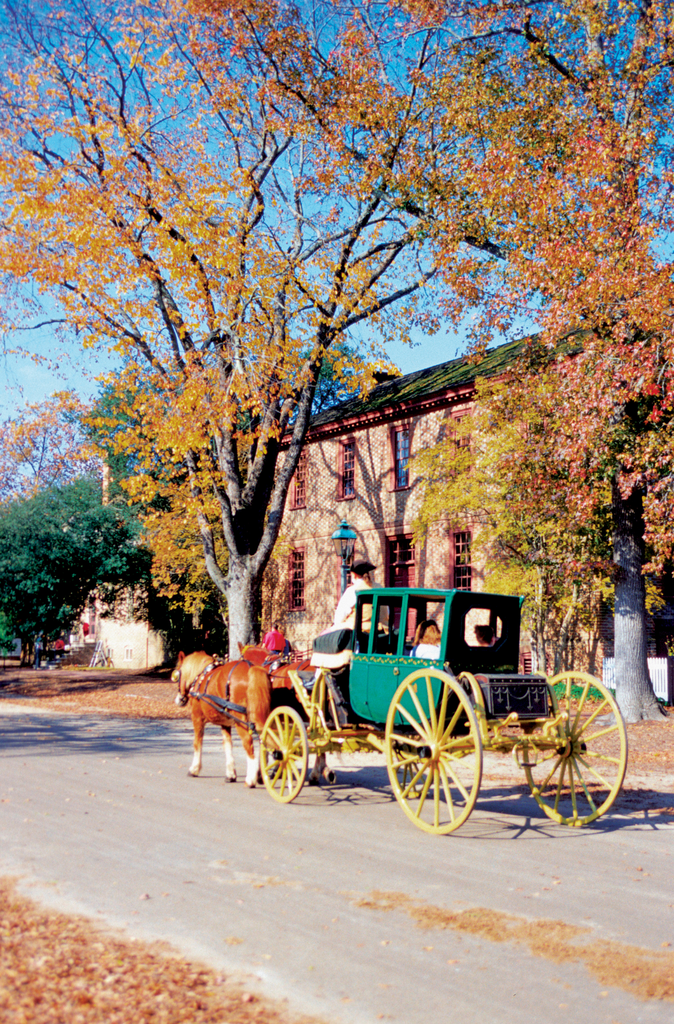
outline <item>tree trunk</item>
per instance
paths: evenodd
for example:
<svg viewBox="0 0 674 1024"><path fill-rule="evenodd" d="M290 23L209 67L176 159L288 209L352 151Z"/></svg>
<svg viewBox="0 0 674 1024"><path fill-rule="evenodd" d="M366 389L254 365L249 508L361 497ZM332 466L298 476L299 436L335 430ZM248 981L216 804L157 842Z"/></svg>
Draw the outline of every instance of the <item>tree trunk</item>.
<svg viewBox="0 0 674 1024"><path fill-rule="evenodd" d="M545 597L545 578L540 566L536 566L537 579L536 583L534 620L531 632L532 660L532 672L537 673L547 674L547 655L545 641L545 611L544 607Z"/></svg>
<svg viewBox="0 0 674 1024"><path fill-rule="evenodd" d="M254 575L245 558L230 563L230 567L227 578L227 600L229 616L229 658L235 660L240 658L239 645L253 644L258 641L259 616L260 608L259 580Z"/></svg>
<svg viewBox="0 0 674 1024"><path fill-rule="evenodd" d="M648 672L645 595L645 587L642 569L644 561L644 543L643 504L641 492L636 487L626 499L622 495L616 478L612 482L613 539L613 559L616 567L615 580L615 671L616 699L626 722L657 718L663 714L655 696Z"/></svg>
<svg viewBox="0 0 674 1024"><path fill-rule="evenodd" d="M554 660L553 675L557 675L566 665L570 631L576 616L579 602L579 589L577 583L574 583L571 599L562 621L554 650Z"/></svg>

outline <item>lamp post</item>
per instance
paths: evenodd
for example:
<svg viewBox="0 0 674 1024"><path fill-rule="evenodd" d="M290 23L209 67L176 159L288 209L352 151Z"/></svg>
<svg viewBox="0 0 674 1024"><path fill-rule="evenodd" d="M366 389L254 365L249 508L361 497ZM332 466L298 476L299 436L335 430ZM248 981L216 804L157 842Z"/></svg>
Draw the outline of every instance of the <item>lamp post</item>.
<svg viewBox="0 0 674 1024"><path fill-rule="evenodd" d="M347 575L353 555L356 538L356 533L349 525L346 520L342 520L338 528L332 535L332 540L337 554L341 561L341 593L343 594L346 589L347 583Z"/></svg>

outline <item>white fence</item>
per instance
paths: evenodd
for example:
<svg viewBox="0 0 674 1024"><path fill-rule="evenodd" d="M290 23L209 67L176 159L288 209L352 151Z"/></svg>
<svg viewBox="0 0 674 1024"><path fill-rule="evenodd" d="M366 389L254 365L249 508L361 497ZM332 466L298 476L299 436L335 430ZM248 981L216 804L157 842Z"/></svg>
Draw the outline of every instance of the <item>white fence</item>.
<svg viewBox="0 0 674 1024"><path fill-rule="evenodd" d="M656 696L671 705L674 698L673 689L669 666L670 659L666 657L647 659L649 673ZM603 662L603 682L609 689L615 689L614 676L614 657L604 657Z"/></svg>

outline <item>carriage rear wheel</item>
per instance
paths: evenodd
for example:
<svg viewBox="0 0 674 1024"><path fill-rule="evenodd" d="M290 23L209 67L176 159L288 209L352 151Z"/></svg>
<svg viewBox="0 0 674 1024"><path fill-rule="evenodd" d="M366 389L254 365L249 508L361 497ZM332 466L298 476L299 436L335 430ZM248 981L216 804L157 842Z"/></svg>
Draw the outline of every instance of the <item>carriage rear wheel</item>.
<svg viewBox="0 0 674 1024"><path fill-rule="evenodd" d="M389 778L396 798L408 818L426 833L449 834L466 821L476 802L482 776L482 745L477 720L466 691L450 676L438 670L426 668L411 673L396 690L390 706L385 727L385 749Z"/></svg>
<svg viewBox="0 0 674 1024"><path fill-rule="evenodd" d="M308 740L305 726L300 716L292 707L280 707L273 710L269 716L262 731L260 741L260 762L263 781L272 798L281 803L288 803L295 799L301 790L306 777L308 761Z"/></svg>
<svg viewBox="0 0 674 1024"><path fill-rule="evenodd" d="M620 791L627 767L627 735L621 714L613 695L594 677L585 673L562 673L547 681L562 692L557 698L560 712L565 712L568 717L559 726L558 741L553 749L536 749L535 745L529 745L523 767L533 795L538 804L551 819L569 826L581 826L594 820L609 809Z"/></svg>

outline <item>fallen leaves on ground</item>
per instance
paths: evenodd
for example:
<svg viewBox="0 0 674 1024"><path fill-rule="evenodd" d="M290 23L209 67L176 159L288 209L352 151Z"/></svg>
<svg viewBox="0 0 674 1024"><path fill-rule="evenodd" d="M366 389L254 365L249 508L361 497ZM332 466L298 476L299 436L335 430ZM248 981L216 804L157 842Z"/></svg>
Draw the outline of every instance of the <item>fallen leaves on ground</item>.
<svg viewBox="0 0 674 1024"><path fill-rule="evenodd" d="M291 1016L282 1005L261 998L239 984L199 964L185 960L163 944L147 944L104 931L86 919L41 908L17 892L13 880L0 878L0 1020L5 1024L55 1024L62 1021L71 1024L129 1024L130 1020L153 1024L320 1024L316 1019Z"/></svg>
<svg viewBox="0 0 674 1024"><path fill-rule="evenodd" d="M531 920L521 916L479 907L454 912L437 906L413 899L404 893L373 891L370 896L356 901L356 906L379 911L402 911L414 920L418 928L426 930L448 929L496 943L519 942L527 945L532 954L559 963L582 963L599 984L620 988L641 999L656 999L674 1002L674 953L649 949L615 941L591 938L591 929L568 924L562 921L539 919Z"/></svg>

